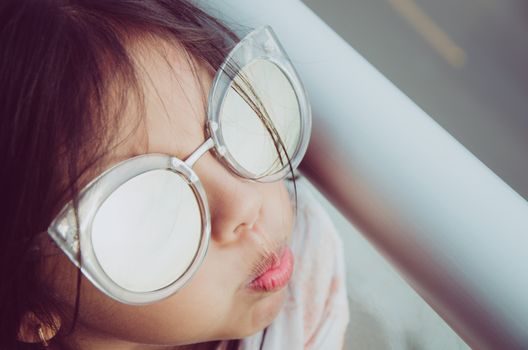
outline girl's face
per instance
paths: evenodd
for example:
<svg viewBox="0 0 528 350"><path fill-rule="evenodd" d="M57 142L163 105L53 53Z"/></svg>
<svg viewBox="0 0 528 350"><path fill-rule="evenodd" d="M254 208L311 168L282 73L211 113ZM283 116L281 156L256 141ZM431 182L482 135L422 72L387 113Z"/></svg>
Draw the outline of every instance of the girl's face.
<svg viewBox="0 0 528 350"><path fill-rule="evenodd" d="M285 288L268 293L248 288L247 283L254 277L256 265L262 264L263 253L277 248L278 244L288 242L293 226L293 210L284 182L266 183L251 182L237 176L219 162L211 152L207 152L197 162L193 168L204 185L211 213L211 239L207 255L198 272L184 288L167 299L146 306L132 306L120 303L102 293L83 277L80 293L80 311L75 331L65 339L78 348L124 348L135 343L163 345L176 345L204 342L209 340L242 338L264 328L275 318L283 302ZM117 146L111 150L99 169L105 168L139 154L150 153L164 153L184 159L204 142L205 103L211 80L211 74L198 64L194 73L186 53L175 45L149 44L135 51L134 56L140 65L138 71L145 91L146 117L137 128L138 113L131 102L116 136ZM62 253L49 261L51 287L58 298L73 308L75 302L77 270ZM93 172L91 179L99 174ZM160 45L165 55L160 54Z"/></svg>

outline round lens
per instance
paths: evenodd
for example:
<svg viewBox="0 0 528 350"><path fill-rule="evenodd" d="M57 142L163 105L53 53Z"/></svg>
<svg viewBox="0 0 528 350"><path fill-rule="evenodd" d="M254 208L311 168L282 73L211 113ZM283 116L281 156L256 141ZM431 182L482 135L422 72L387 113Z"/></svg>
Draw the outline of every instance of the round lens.
<svg viewBox="0 0 528 350"><path fill-rule="evenodd" d="M301 118L298 100L295 92L288 78L277 65L269 61L261 59L256 59L241 69L231 83L222 105L219 118L219 123L226 148L236 162L255 178L259 178L279 172L288 165L288 158L292 159L299 143L301 128Z"/></svg>
<svg viewBox="0 0 528 350"><path fill-rule="evenodd" d="M129 291L140 292L154 291L170 285L183 275L192 263L199 248L202 233L200 209L193 190L180 175L168 170L152 170L134 177L115 190L104 202L96 214L92 225L92 242L97 260L107 275L116 283Z"/></svg>

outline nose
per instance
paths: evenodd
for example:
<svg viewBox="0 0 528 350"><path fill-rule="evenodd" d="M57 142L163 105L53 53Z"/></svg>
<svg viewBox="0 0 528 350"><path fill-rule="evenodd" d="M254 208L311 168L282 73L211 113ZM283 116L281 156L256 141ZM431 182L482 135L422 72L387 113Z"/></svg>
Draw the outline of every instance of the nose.
<svg viewBox="0 0 528 350"><path fill-rule="evenodd" d="M247 180L236 175L223 165L209 152L198 160L193 168L198 175L205 189L209 206L211 221L211 239L222 245L229 244L240 239L243 227L251 228L259 218L264 199L264 191L265 184Z"/></svg>

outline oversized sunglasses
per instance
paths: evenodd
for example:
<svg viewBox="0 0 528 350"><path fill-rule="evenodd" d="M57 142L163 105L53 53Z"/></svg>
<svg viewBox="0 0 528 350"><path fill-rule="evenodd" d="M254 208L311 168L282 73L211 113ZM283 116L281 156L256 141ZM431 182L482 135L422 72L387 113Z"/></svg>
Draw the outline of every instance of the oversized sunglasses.
<svg viewBox="0 0 528 350"><path fill-rule="evenodd" d="M80 193L78 204L78 231L72 202L66 204L48 228L48 233L62 250L93 284L108 296L126 304L145 304L158 301L175 293L191 279L203 261L209 244L211 227L207 196L199 178L192 168L196 161L209 150L228 168L240 177L259 182L271 182L283 179L298 166L307 149L311 127L310 109L303 86L290 61L271 28L264 26L249 33L231 51L214 77L208 100L206 128L206 141L184 160L166 154L147 154L131 158L115 165L91 181Z"/></svg>

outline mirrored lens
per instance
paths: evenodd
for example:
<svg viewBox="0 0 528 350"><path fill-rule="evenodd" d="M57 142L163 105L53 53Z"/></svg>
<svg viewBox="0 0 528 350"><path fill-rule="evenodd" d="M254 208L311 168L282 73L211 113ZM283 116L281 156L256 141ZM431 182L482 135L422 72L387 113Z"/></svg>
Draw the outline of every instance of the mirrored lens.
<svg viewBox="0 0 528 350"><path fill-rule="evenodd" d="M96 214L92 228L92 242L97 259L108 276L120 286L130 291L145 292L157 290L171 284L184 274L194 260L199 247L202 231L200 209L193 190L180 175L168 170L155 170L138 175L117 188L104 202Z"/></svg>
<svg viewBox="0 0 528 350"><path fill-rule="evenodd" d="M227 149L239 165L249 172L253 174L255 178L273 174L283 169L288 163L286 155L291 159L298 146L301 128L301 118L297 96L289 80L280 68L275 64L267 60L257 59L242 68L234 79L229 88L222 106L219 118L222 133Z"/></svg>

